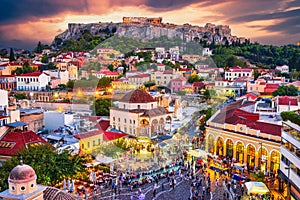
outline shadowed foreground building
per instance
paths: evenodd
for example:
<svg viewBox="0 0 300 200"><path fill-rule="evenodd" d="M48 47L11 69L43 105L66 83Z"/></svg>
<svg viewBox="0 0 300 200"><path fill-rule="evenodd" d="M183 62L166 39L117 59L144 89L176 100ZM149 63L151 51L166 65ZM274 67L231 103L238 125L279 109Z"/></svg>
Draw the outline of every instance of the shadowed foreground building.
<svg viewBox="0 0 300 200"><path fill-rule="evenodd" d="M35 172L33 168L28 165L22 163L14 168L13 168L9 175L8 179L9 189L6 190L0 193L0 199L2 198L5 200L74 200L79 199L71 194L70 194L55 188L41 185L37 185L36 181L37 177Z"/></svg>

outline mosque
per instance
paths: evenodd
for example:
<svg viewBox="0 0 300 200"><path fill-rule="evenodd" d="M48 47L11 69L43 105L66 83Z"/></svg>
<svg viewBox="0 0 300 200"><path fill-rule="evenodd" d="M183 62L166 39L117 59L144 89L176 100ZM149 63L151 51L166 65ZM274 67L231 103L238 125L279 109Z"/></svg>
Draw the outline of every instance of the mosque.
<svg viewBox="0 0 300 200"><path fill-rule="evenodd" d="M9 189L6 190L0 193L0 199L7 200L77 200L78 198L71 194L53 187L38 185L36 182L37 176L34 170L31 166L24 164L21 160L20 165L13 168L9 175L8 179Z"/></svg>

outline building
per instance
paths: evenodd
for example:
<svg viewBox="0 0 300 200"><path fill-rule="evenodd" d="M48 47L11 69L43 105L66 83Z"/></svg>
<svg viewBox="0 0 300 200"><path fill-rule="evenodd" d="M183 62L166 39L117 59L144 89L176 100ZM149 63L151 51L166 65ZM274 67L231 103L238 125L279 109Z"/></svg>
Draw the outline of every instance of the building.
<svg viewBox="0 0 300 200"><path fill-rule="evenodd" d="M171 121L171 115L164 107L159 107L157 102L150 94L145 91L137 89L139 90L134 90L124 95L119 101L116 107L111 107L110 112L110 123L111 127L118 130L131 135L137 136L152 137L160 133L164 133L164 128L167 121Z"/></svg>
<svg viewBox="0 0 300 200"><path fill-rule="evenodd" d="M8 90L12 90L16 89L16 80L15 75L1 75L0 78L0 89Z"/></svg>
<svg viewBox="0 0 300 200"><path fill-rule="evenodd" d="M24 164L21 160L20 164L13 168L10 173L8 178L8 182L9 188L6 190L0 193L0 198L6 200L35 200L74 200L79 199L73 195L64 191L62 191L56 188L47 186L40 185L36 184L37 176L34 170L31 166Z"/></svg>
<svg viewBox="0 0 300 200"><path fill-rule="evenodd" d="M273 98L275 109L276 107L276 112L279 113L286 111L295 111L299 109L300 107L300 103L299 103L297 98L296 97L282 96L278 96Z"/></svg>
<svg viewBox="0 0 300 200"><path fill-rule="evenodd" d="M242 68L238 66L234 67L229 69L230 70L225 71L225 79L228 80L234 80L240 77L246 76L248 77L252 77L253 75L253 70L249 68Z"/></svg>
<svg viewBox="0 0 300 200"><path fill-rule="evenodd" d="M221 156L228 156L240 163L247 165L248 168L258 167L262 169L262 171L276 172L279 168L280 158L281 126L275 123L268 123L264 122L266 118L269 122L273 119L266 116L262 116L257 113L252 113L255 103L256 102L249 102L245 100L241 100L232 103L226 106L214 114L207 123L206 132L206 150L211 153Z"/></svg>
<svg viewBox="0 0 300 200"><path fill-rule="evenodd" d="M35 145L46 144L47 142L42 138L36 134L32 131L22 131L17 129L12 132L9 132L4 135L0 140L0 161L5 161L11 159L11 157L19 155L16 153L23 148L27 148L31 145Z"/></svg>
<svg viewBox="0 0 300 200"><path fill-rule="evenodd" d="M146 82L150 81L150 77L151 78L150 74L136 74L138 75L130 76L128 78L128 84L134 84L138 86L139 87L140 87Z"/></svg>
<svg viewBox="0 0 300 200"><path fill-rule="evenodd" d="M25 109L20 109L20 121L24 122L27 124L28 130L32 130L32 131L36 132L42 129L44 124L44 110L40 108L23 108Z"/></svg>
<svg viewBox="0 0 300 200"><path fill-rule="evenodd" d="M46 111L48 112L44 112L44 126L46 130L52 131L56 130L60 127L65 127L63 126L68 125L72 123L74 118L74 113L70 112L62 112L50 111Z"/></svg>
<svg viewBox="0 0 300 200"><path fill-rule="evenodd" d="M289 66L285 65L281 65L283 66L276 66L275 70L276 70L282 73L289 73Z"/></svg>
<svg viewBox="0 0 300 200"><path fill-rule="evenodd" d="M17 89L17 90L22 91L20 90L31 91L38 91L45 90L47 85L49 85L50 81L50 77L49 75L42 72L33 72L31 73L22 74L17 76L16 75Z"/></svg>
<svg viewBox="0 0 300 200"><path fill-rule="evenodd" d="M100 147L103 142L103 131L101 130L95 130L93 131L86 132L79 134L75 135L75 139L76 137L78 139L80 151L86 153L90 153L94 150Z"/></svg>
<svg viewBox="0 0 300 200"><path fill-rule="evenodd" d="M156 84L165 86L169 86L171 80L179 77L182 74L174 69L172 70L167 70L159 71L159 70L152 73L151 74L151 80L153 80Z"/></svg>
<svg viewBox="0 0 300 200"><path fill-rule="evenodd" d="M279 184L279 190L283 191L285 187L290 191L291 199L300 200L300 179L299 175L300 169L300 126L294 123L288 121L282 123L282 139L281 152L280 150L281 156L279 175L280 179Z"/></svg>
<svg viewBox="0 0 300 200"><path fill-rule="evenodd" d="M179 77L174 79L170 81L170 88L172 92L184 91L183 90L187 82L187 79L185 77L181 76Z"/></svg>
<svg viewBox="0 0 300 200"><path fill-rule="evenodd" d="M103 67L100 71L94 72L93 71L92 75L95 76L100 79L104 77L107 77L113 80L115 80L119 77L119 73L118 73L114 71L113 72L108 69L107 67Z"/></svg>

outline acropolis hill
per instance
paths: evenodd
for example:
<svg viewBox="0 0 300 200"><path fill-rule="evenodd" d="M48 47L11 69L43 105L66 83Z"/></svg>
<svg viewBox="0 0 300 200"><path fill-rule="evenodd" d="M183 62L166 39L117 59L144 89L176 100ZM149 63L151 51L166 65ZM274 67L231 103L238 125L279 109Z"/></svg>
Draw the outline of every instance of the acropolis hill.
<svg viewBox="0 0 300 200"><path fill-rule="evenodd" d="M231 30L228 25L217 25L210 23L206 23L205 27L196 26L189 24L178 25L169 23L162 23L163 19L161 17L157 18L137 17L123 17L123 21L117 23L107 22L91 23L87 24L77 23L68 23L68 29L62 33L56 36L56 38L60 38L63 40L72 39L79 39L84 30L88 30L91 34L96 35L101 35L105 32L109 31L119 36L125 36L134 38L145 39L149 39L158 38L162 36L166 36L169 38L179 37L187 41L193 40L196 36L199 39L207 40L209 43L213 41L218 44L223 43L227 40L229 43L234 42L240 41L242 44L245 40L245 38L240 38L231 35Z"/></svg>

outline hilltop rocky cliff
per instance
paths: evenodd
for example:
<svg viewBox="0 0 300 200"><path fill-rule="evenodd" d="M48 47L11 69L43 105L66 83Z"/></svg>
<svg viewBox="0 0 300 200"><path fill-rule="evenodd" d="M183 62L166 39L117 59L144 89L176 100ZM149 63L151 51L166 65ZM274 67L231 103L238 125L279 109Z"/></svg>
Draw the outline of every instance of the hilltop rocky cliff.
<svg viewBox="0 0 300 200"><path fill-rule="evenodd" d="M75 39L76 40L81 37L81 36L86 29L93 35L101 35L109 33L115 34L119 36L125 36L134 38L145 39L149 39L158 38L162 36L165 36L169 38L179 37L186 41L195 40L205 40L209 43L214 42L217 44L224 44L227 40L229 44L233 42L239 42L243 43L245 40L245 38L240 38L231 35L231 29L226 25L216 25L208 23L203 27L198 26L194 26L189 24L178 25L166 23L156 23L141 21L136 17L134 22L125 22L123 17L123 22L119 23L92 23L86 24L72 23L68 24L68 29L54 38L59 38L63 41L71 39ZM141 19L147 19L146 17Z"/></svg>

